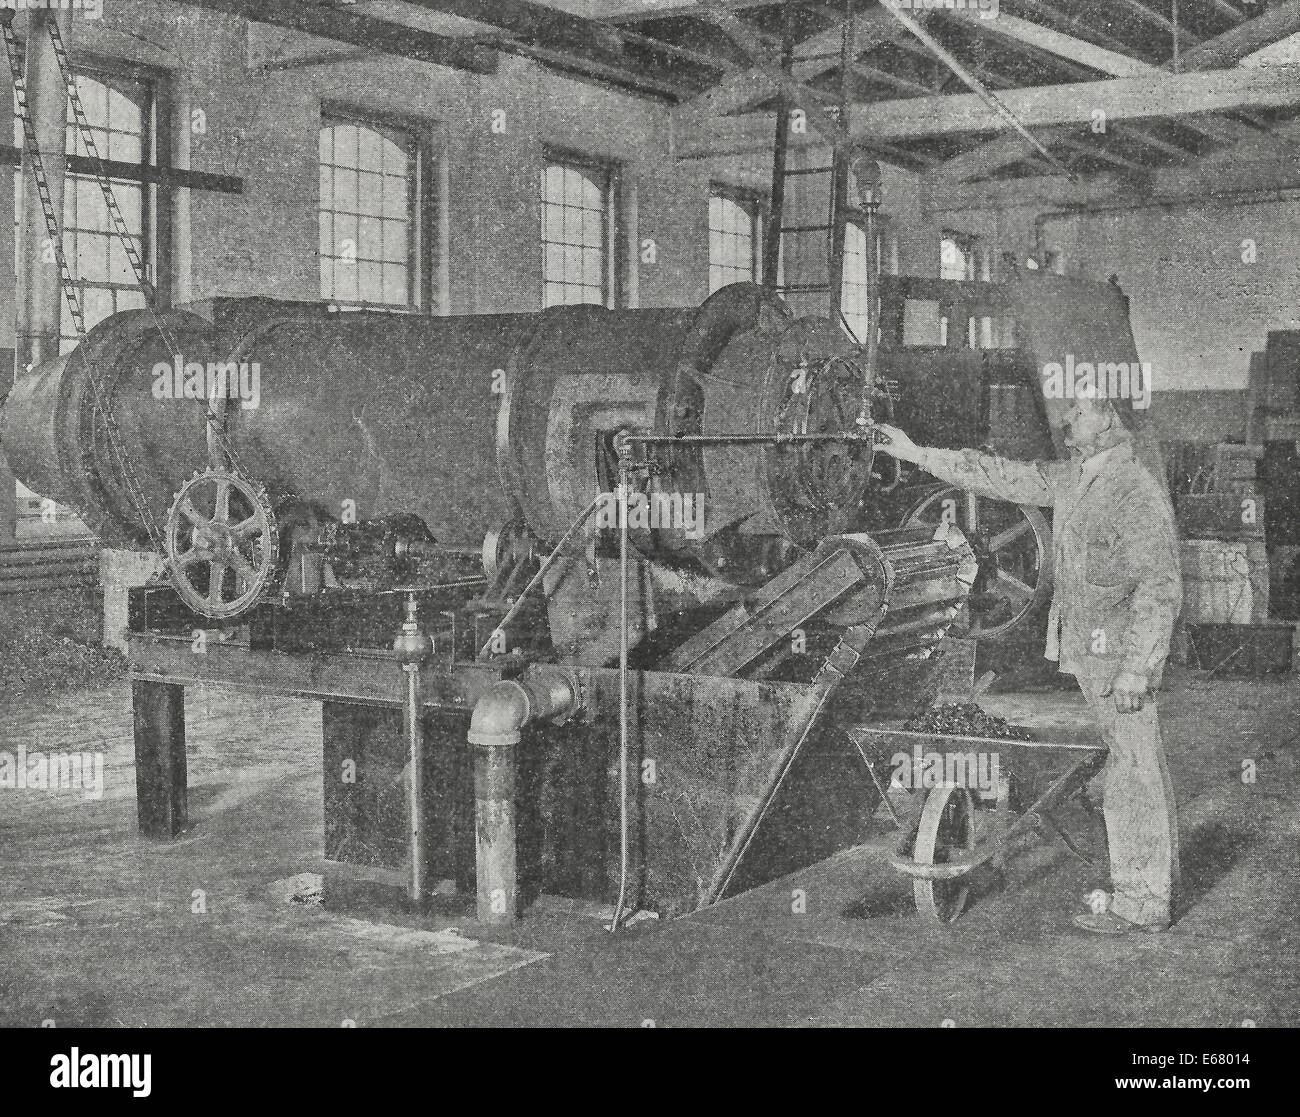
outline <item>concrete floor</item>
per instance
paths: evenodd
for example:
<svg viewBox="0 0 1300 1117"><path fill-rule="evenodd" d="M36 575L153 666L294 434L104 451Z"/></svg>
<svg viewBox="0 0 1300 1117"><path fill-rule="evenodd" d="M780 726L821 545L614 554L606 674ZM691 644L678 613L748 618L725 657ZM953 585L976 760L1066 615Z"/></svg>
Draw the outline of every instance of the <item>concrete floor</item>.
<svg viewBox="0 0 1300 1117"><path fill-rule="evenodd" d="M193 692L188 703L192 833L169 845L136 837L129 690L124 686L0 710L0 750L103 750L107 790L97 802L70 791L0 790L0 1025L119 1026L226 1025L644 1025L1001 1025L1274 1026L1300 1023L1300 691L1294 677L1270 682L1211 681L1184 672L1172 678L1162 709L1180 814L1184 884L1176 925L1168 935L1097 939L1073 930L1071 918L1106 875L1075 860L1058 844L1033 846L950 928L928 928L918 920L907 883L880 860L890 836L671 924L647 921L612 939L588 911L551 903L506 932L485 932L471 920L330 909L289 899L303 884L290 878L320 869L319 714L307 703ZM1079 695L1058 692L987 697L985 707L1010 719L1077 727L1083 716ZM1256 761L1256 782L1242 783L1242 759ZM793 913L795 889L806 896L806 912Z"/></svg>

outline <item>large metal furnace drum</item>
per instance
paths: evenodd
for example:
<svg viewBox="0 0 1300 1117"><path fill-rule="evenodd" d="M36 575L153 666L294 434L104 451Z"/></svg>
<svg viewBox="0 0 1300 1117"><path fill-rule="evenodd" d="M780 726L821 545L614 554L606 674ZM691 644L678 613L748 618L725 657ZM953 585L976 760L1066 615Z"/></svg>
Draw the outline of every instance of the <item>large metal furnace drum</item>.
<svg viewBox="0 0 1300 1117"><path fill-rule="evenodd" d="M280 504L310 508L318 518L369 520L399 513L417 515L442 545L469 549L513 522L552 544L602 491L612 491L609 438L622 427L675 435L848 431L869 386L843 333L826 322L794 321L778 298L746 283L721 290L698 309L612 311L593 306L558 307L536 314L437 318L368 312L331 312L323 305L228 299L217 325L185 310L163 316L186 367L232 361L257 374L256 399L222 399L226 435L242 472ZM126 496L124 474L135 475L154 520L164 520L176 490L207 461L203 403L195 399L157 398L158 371L175 359L148 315L133 311L102 322L78 351L20 379L0 420L0 438L17 473L37 491L76 508L99 526L144 538L142 518ZM781 537L804 546L851 526L866 491L869 450L863 447L665 447L649 486L700 500L704 533L669 524L636 533L637 546L661 556L711 552L705 567L722 569L727 551L743 551L745 536ZM113 453L104 438L105 409L121 431L125 455Z"/></svg>
<svg viewBox="0 0 1300 1117"><path fill-rule="evenodd" d="M155 360L170 361L151 316L145 311L127 311L103 321L77 349L19 376L0 409L0 446L13 473L36 493L76 510L89 527L107 542L138 541L148 538L138 512L125 488L124 471L128 468L155 520L164 519L174 493L186 477L207 463L204 414L198 405L153 397L151 368ZM217 346L211 324L197 316L177 310L168 315L169 326L185 338L192 352L213 352ZM116 453L107 436L105 413L111 411L123 454Z"/></svg>

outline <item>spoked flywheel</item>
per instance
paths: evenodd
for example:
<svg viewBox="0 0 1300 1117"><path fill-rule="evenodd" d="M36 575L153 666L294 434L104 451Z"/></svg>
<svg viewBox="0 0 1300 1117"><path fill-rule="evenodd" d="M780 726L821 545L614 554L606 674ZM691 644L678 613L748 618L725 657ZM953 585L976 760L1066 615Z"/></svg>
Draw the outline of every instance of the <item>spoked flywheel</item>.
<svg viewBox="0 0 1300 1117"><path fill-rule="evenodd" d="M924 495L904 516L901 526L953 524L961 529L980 563L974 586L951 630L954 636L983 641L996 641L1009 638L1051 597L1053 576L1051 527L1038 507L993 500L945 484Z"/></svg>
<svg viewBox="0 0 1300 1117"><path fill-rule="evenodd" d="M274 514L265 490L227 469L209 469L190 478L176 495L166 525L167 568L173 586L186 605L197 614L216 619L227 619L240 615L255 604L272 583L278 566L278 534Z"/></svg>

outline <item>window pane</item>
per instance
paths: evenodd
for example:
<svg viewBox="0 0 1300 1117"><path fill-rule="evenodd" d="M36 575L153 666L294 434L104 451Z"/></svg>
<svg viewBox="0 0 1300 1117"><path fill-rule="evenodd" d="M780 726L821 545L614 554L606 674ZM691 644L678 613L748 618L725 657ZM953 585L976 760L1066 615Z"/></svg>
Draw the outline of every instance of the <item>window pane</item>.
<svg viewBox="0 0 1300 1117"><path fill-rule="evenodd" d="M409 258L414 201L408 178L413 145L408 137L390 128L323 120L321 138L320 251L323 259L334 258L333 268L322 267L322 296L340 302L408 307L412 303L404 265Z"/></svg>
<svg viewBox="0 0 1300 1117"><path fill-rule="evenodd" d="M114 301L112 291L103 288L89 287L84 291L83 308L86 320L87 329L91 329L114 312Z"/></svg>
<svg viewBox="0 0 1300 1117"><path fill-rule="evenodd" d="M357 250L359 258L366 260L379 260L383 258L383 224L378 218L362 217L358 222Z"/></svg>
<svg viewBox="0 0 1300 1117"><path fill-rule="evenodd" d="M386 176L383 180L383 216L388 217L406 219L409 213L409 186L406 179L390 176Z"/></svg>
<svg viewBox="0 0 1300 1117"><path fill-rule="evenodd" d="M106 127L108 123L108 88L103 84L85 75L75 75L74 82L85 114L92 127ZM69 115L74 111L69 104Z"/></svg>
<svg viewBox="0 0 1300 1117"><path fill-rule="evenodd" d="M362 172L358 178L358 190L359 212L378 216L382 211L382 179L381 175Z"/></svg>
<svg viewBox="0 0 1300 1117"><path fill-rule="evenodd" d="M383 161L383 141L381 136L376 132L368 128L358 128L359 145L358 154L358 166L374 168L378 170L382 169Z"/></svg>
<svg viewBox="0 0 1300 1117"><path fill-rule="evenodd" d="M355 171L344 169L336 169L334 173L334 191L333 202L336 210L352 213L358 213L358 177Z"/></svg>
<svg viewBox="0 0 1300 1117"><path fill-rule="evenodd" d="M849 223L846 227L841 309L848 326L859 343L866 344L870 311L867 289L870 263L865 228L855 223Z"/></svg>
<svg viewBox="0 0 1300 1117"><path fill-rule="evenodd" d="M407 271L406 266L387 264L383 267L384 296L383 301L390 304L400 304L406 302L408 298L407 283Z"/></svg>
<svg viewBox="0 0 1300 1117"><path fill-rule="evenodd" d="M400 222L384 221L382 225L383 247L382 258L386 261L405 264L409 256L409 249L406 224Z"/></svg>
<svg viewBox="0 0 1300 1117"><path fill-rule="evenodd" d="M608 201L611 183L611 173L602 169L555 160L546 166L542 178L543 189L542 228L545 304L594 302L608 305Z"/></svg>
<svg viewBox="0 0 1300 1117"><path fill-rule="evenodd" d="M382 264L363 261L358 266L359 288L359 300L366 303L380 304L384 302Z"/></svg>
<svg viewBox="0 0 1300 1117"><path fill-rule="evenodd" d="M109 135L107 154L101 146L101 154L108 158L125 162L136 163L141 162L142 146L142 138L138 135L125 134L120 132L114 132Z"/></svg>
<svg viewBox="0 0 1300 1117"><path fill-rule="evenodd" d="M710 198L709 219L710 292L731 283L755 281L759 272L757 225L761 208L757 200L715 190Z"/></svg>

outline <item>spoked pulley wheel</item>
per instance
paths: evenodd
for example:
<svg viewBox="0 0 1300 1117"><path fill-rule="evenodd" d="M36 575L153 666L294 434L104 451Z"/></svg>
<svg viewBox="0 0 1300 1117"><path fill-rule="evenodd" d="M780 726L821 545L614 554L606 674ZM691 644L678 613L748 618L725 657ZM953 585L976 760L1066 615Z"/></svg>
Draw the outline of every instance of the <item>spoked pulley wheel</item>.
<svg viewBox="0 0 1300 1117"><path fill-rule="evenodd" d="M227 619L240 615L255 604L271 584L278 566L278 537L275 518L265 491L236 473L223 469L209 469L190 478L176 495L166 524L167 570L176 592L192 611L212 619Z"/></svg>
<svg viewBox="0 0 1300 1117"><path fill-rule="evenodd" d="M948 863L954 855L975 849L975 810L973 798L967 789L945 784L929 791L924 805L913 849L913 860L919 864L936 865ZM931 923L944 924L955 921L963 912L969 896L969 885L961 878L950 880L931 880L915 878L913 882L914 901L922 918Z"/></svg>
<svg viewBox="0 0 1300 1117"><path fill-rule="evenodd" d="M994 641L1005 638L1025 622L1050 598L1053 583L1051 529L1043 513L1036 507L981 497L953 486L943 486L920 499L903 518L903 526L953 524L963 532L975 552L980 567L965 606L952 625L952 635L964 638Z"/></svg>

